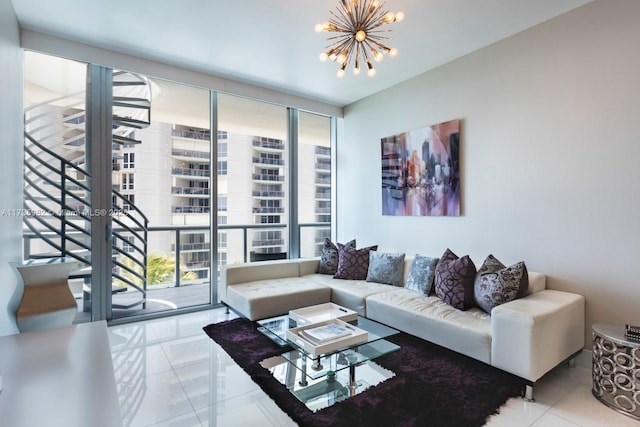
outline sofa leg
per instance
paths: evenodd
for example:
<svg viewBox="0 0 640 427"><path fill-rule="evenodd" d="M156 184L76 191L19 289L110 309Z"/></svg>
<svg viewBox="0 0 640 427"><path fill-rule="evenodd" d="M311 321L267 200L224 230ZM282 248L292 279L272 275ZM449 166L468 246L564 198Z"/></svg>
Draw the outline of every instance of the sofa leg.
<svg viewBox="0 0 640 427"><path fill-rule="evenodd" d="M531 384L526 384L525 386L523 398L526 401L531 402L535 401L533 395L533 385Z"/></svg>
<svg viewBox="0 0 640 427"><path fill-rule="evenodd" d="M230 314L229 306L225 304L225 314L228 314L226 315Z"/></svg>
<svg viewBox="0 0 640 427"><path fill-rule="evenodd" d="M571 368L575 368L576 366L576 362L575 358L570 358L568 361L568 366Z"/></svg>

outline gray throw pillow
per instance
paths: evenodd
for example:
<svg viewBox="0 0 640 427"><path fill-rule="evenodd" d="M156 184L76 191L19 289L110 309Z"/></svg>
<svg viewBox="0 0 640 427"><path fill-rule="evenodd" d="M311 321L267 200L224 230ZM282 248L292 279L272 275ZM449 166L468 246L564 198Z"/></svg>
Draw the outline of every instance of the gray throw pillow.
<svg viewBox="0 0 640 427"><path fill-rule="evenodd" d="M436 266L439 259L418 255L416 254L410 268L405 288L424 295L429 295L434 283L435 271Z"/></svg>
<svg viewBox="0 0 640 427"><path fill-rule="evenodd" d="M492 255L488 255L477 274L474 283L474 295L476 304L489 314L494 307L512 301L525 295L528 289L528 273L524 262L519 262L509 267L505 266Z"/></svg>
<svg viewBox="0 0 640 427"><path fill-rule="evenodd" d="M369 254L369 265L366 280L368 282L374 282L392 285L401 287L403 278L404 262L405 254L383 253L375 251L371 251Z"/></svg>
<svg viewBox="0 0 640 427"><path fill-rule="evenodd" d="M322 249L321 256L318 269L318 273L323 274L328 274L333 275L336 273L339 261L338 247L328 238L326 238ZM356 240L354 239L344 244L346 246L355 249L356 245Z"/></svg>

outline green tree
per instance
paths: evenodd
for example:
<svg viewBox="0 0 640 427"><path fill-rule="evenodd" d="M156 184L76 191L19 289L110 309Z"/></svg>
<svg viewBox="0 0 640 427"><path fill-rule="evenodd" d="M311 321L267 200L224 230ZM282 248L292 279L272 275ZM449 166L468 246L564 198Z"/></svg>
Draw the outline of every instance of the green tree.
<svg viewBox="0 0 640 427"><path fill-rule="evenodd" d="M155 252L147 255L147 285L151 285L170 282L174 281L175 273L175 256ZM188 280L193 280L197 278L196 274L190 271L186 271L186 267L181 262L180 271L182 272L181 281ZM142 268L136 264L129 257L122 263L142 276ZM126 277L132 282L138 285L142 284L142 280L129 271L123 270L122 275ZM121 282L120 285L126 285Z"/></svg>

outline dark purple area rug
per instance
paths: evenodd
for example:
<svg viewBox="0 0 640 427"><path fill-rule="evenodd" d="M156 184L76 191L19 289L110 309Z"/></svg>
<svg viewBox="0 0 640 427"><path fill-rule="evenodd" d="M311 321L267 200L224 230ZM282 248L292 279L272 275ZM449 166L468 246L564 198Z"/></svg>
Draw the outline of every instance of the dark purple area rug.
<svg viewBox="0 0 640 427"><path fill-rule="evenodd" d="M394 372L395 376L355 396L314 413L298 400L259 363L266 358L282 354L288 348L279 346L258 331L255 323L242 318L205 326L204 331L229 354L276 403L286 413L301 426L431 426L483 426L490 415L495 414L508 398L520 395L524 384L523 380L478 361L404 333L387 338L400 346L400 350L375 360L378 364Z"/></svg>

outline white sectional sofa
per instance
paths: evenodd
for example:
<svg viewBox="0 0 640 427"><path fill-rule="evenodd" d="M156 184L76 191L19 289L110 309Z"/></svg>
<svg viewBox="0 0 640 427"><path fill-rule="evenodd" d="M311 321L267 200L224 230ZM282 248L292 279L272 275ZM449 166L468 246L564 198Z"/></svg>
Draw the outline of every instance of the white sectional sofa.
<svg viewBox="0 0 640 427"><path fill-rule="evenodd" d="M227 266L223 272L218 294L222 302L247 319L256 320L288 313L289 310L330 301L356 311L361 315L481 361L525 379L528 383L527 397L532 397L531 385L554 367L578 353L584 347L585 299L578 294L546 289L546 275L529 271L529 288L527 296L495 307L489 315L477 307L462 311L450 306L435 296L428 296L400 287L361 280L348 280L334 279L332 275L317 274L319 258L271 261ZM406 257L404 267L404 281L406 281L412 258Z"/></svg>

